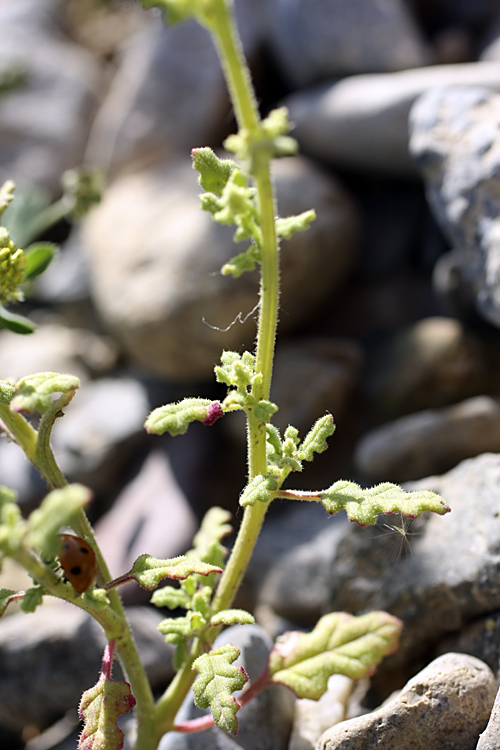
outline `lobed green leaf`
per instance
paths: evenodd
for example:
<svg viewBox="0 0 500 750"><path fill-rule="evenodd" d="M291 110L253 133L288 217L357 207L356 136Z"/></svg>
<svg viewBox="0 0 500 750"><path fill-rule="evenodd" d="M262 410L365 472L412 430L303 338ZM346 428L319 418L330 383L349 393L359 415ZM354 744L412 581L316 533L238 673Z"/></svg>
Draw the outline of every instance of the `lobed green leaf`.
<svg viewBox="0 0 500 750"><path fill-rule="evenodd" d="M225 732L233 735L237 733L238 725L236 714L240 707L236 699L231 693L242 688L248 679L243 668L231 664L239 657L240 650L228 643L197 658L192 667L198 671L199 675L193 685L194 699L197 706L201 708L210 708L216 725Z"/></svg>
<svg viewBox="0 0 500 750"><path fill-rule="evenodd" d="M378 514L400 513L405 516L416 517L428 510L442 515L451 510L444 500L437 494L428 490L419 490L411 492L407 492L397 485L390 483L383 483L369 489L363 489L354 482L339 480L328 489L321 493L321 501L328 513L333 514L342 509L346 510L349 520L354 521L363 526L376 524Z"/></svg>
<svg viewBox="0 0 500 750"><path fill-rule="evenodd" d="M215 194L221 196L224 188L233 171L239 168L235 161L227 159L219 159L211 148L205 147L203 148L196 148L192 150L193 168L199 172L199 183L204 190Z"/></svg>
<svg viewBox="0 0 500 750"><path fill-rule="evenodd" d="M79 380L76 376L69 374L63 374L51 372L38 373L21 379L15 385L16 392L15 396L11 399L10 407L13 412L24 412L31 413L35 411L42 413L46 412L52 404L51 395L55 393L68 393L79 388Z"/></svg>
<svg viewBox="0 0 500 750"><path fill-rule="evenodd" d="M31 613L35 611L37 607L43 603L43 596L45 592L42 586L38 586L33 588L28 589L25 593L21 605L21 610L26 613Z"/></svg>
<svg viewBox="0 0 500 750"><path fill-rule="evenodd" d="M290 239L296 231L304 231L308 230L310 225L316 218L316 214L314 210L308 210L298 215L284 218L278 218L276 221L276 231L278 236L281 236L286 239Z"/></svg>
<svg viewBox="0 0 500 750"><path fill-rule="evenodd" d="M278 638L269 658L268 666L271 682L286 685L300 698L319 699L326 690L329 677L334 674L342 674L357 680L371 673L384 656L395 651L398 644L402 623L396 618L384 612L372 612L356 617L343 613L332 613L321 618L311 633L289 632Z"/></svg>
<svg viewBox="0 0 500 750"><path fill-rule="evenodd" d="M210 409L212 405L216 403L220 406L219 402L214 402L209 399L197 398L187 398L177 403L168 404L153 410L149 416L145 423L146 432L160 435L166 432L173 436L185 434L190 424L194 421L206 422L210 415Z"/></svg>
<svg viewBox="0 0 500 750"><path fill-rule="evenodd" d="M245 610L237 609L231 609L227 610L223 610L212 616L210 623L211 626L215 626L224 625L228 626L238 624L244 625L247 624L254 624L255 620L253 616Z"/></svg>
<svg viewBox="0 0 500 750"><path fill-rule="evenodd" d="M314 453L320 453L325 451L328 447L327 442L327 438L333 434L335 430L335 426L332 415L328 414L318 419L304 439L297 453L297 458L301 461L312 461L314 457Z"/></svg>
<svg viewBox="0 0 500 750"><path fill-rule="evenodd" d="M15 333L25 335L33 333L36 327L29 319L17 314L12 313L0 304L0 327L1 327Z"/></svg>
<svg viewBox="0 0 500 750"><path fill-rule="evenodd" d="M151 590L155 588L163 578L184 579L191 575L195 574L207 576L213 573L221 573L222 571L220 567L208 564L186 556L179 556L175 558L167 559L158 559L147 554L143 554L137 558L130 572L116 579L114 583L135 579L142 587Z"/></svg>
<svg viewBox="0 0 500 750"><path fill-rule="evenodd" d="M240 505L244 507L250 505L254 505L258 502L268 502L271 498L271 492L278 490L278 483L275 477L268 475L263 475L259 474L252 479L246 486L241 495L239 501Z"/></svg>
<svg viewBox="0 0 500 750"><path fill-rule="evenodd" d="M180 607L186 609L190 608L190 598L184 590L180 589L175 589L170 586L166 586L155 591L151 599L151 603L158 607L166 607L170 609L175 609Z"/></svg>
<svg viewBox="0 0 500 750"><path fill-rule="evenodd" d="M0 380L0 404L9 405L11 400L15 393L15 387L10 381L6 380Z"/></svg>

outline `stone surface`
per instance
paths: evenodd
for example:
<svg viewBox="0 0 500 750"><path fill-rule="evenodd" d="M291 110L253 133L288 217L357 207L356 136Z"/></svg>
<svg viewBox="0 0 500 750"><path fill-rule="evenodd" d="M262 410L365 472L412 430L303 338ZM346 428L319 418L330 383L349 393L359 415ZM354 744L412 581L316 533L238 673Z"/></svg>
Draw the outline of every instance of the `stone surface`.
<svg viewBox="0 0 500 750"><path fill-rule="evenodd" d="M357 445L354 457L356 468L371 481L388 481L401 482L422 478L431 474L438 474L450 469L460 461L487 452L500 452L500 403L487 396L478 396L447 408L422 411L385 424L366 433Z"/></svg>
<svg viewBox="0 0 500 750"><path fill-rule="evenodd" d="M322 733L345 719L347 704L355 683L350 678L337 674L329 678L327 691L316 701L305 699L298 699L295 704L294 722L288 750L314 750L317 741Z"/></svg>
<svg viewBox="0 0 500 750"><path fill-rule="evenodd" d="M500 675L500 612L494 612L489 615L476 620L465 627L459 632L446 637L438 644L436 652L440 654L451 651L470 654L486 663L495 675L498 682Z"/></svg>
<svg viewBox="0 0 500 750"><path fill-rule="evenodd" d="M111 186L103 201L88 218L84 230L84 239L89 255L95 301L105 321L112 328L134 360L154 374L180 380L209 378L222 349L239 349L243 343L251 347L255 334L254 310L258 299L257 273L246 273L237 280L219 275L220 267L240 250L232 242L234 229L216 224L206 212L200 212L196 177L188 161L175 164L169 163L133 176L120 179ZM307 232L296 233L292 240L282 244L281 331L289 330L303 322L331 292L340 286L357 258L357 227L353 205L343 189L304 158L277 161L275 171L279 210L283 216L299 213L315 204L318 218ZM231 324L239 317L247 322Z"/></svg>
<svg viewBox="0 0 500 750"><path fill-rule="evenodd" d="M443 406L483 393L488 387L490 378L485 347L479 338L467 330L458 320L444 317L431 317L422 319L399 332L384 344L378 346L364 374L365 390L374 408L385 417L394 417L424 409Z"/></svg>
<svg viewBox="0 0 500 750"><path fill-rule="evenodd" d="M302 435L308 431L314 422L327 411L333 414L335 419L341 418L348 402L350 393L357 380L362 360L361 349L353 341L322 338L305 338L292 340L278 344L273 371L273 382L270 399L280 406L272 422L283 432L289 424L298 428Z"/></svg>
<svg viewBox="0 0 500 750"><path fill-rule="evenodd" d="M25 74L19 85L3 93L0 102L0 183L9 178L22 183L41 185L54 193L59 192L61 172L81 163L90 123L100 84L100 70L96 61L84 50L64 39L55 24L60 7L58 3L43 2L36 10L34 2L15 2L15 11L11 8L13 4L4 0L0 5L0 26L3 31L3 40L0 52L0 70L16 68Z"/></svg>
<svg viewBox="0 0 500 750"><path fill-rule="evenodd" d="M376 711L337 725L323 734L317 745L317 750L367 750L375 747L381 750L426 750L437 747L447 750L473 750L476 746L479 735L486 725L495 697L497 686L490 669L481 661L471 656L449 653L435 660L407 683L399 695Z"/></svg>
<svg viewBox="0 0 500 750"><path fill-rule="evenodd" d="M89 162L104 167L109 174L157 163L174 154L188 154L193 147L214 144L224 132L231 109L221 69L214 46L207 31L193 20L166 28L161 17L151 17L125 45L117 72L93 126L86 155ZM266 23L266 4L261 0L239 0L234 4L246 54L252 57L263 40Z"/></svg>
<svg viewBox="0 0 500 750"><path fill-rule="evenodd" d="M116 499L110 511L103 516L96 525L96 535L113 577L126 573L139 555L145 552L159 558L170 558L184 553L189 549L197 527L196 518L172 472L168 457L162 450L154 450L145 461L139 473L125 488ZM122 595L128 604L140 599L149 601L151 594L132 582L122 587Z"/></svg>
<svg viewBox="0 0 500 750"><path fill-rule="evenodd" d="M65 410L64 419L58 420L53 432L52 441L60 468L69 480L82 482L102 496L109 491L137 457L147 438L143 426L150 409L146 389L139 381L129 377L104 378L94 381L77 393L73 401Z"/></svg>
<svg viewBox="0 0 500 750"><path fill-rule="evenodd" d="M480 736L477 746L477 750L495 750L498 746L500 739L500 690L497 694L491 715L486 728Z"/></svg>
<svg viewBox="0 0 500 750"><path fill-rule="evenodd" d="M435 89L421 98L412 110L410 119L411 139L410 145L411 151L426 181L428 199L435 215L453 248L459 255L462 274L475 298L477 308L481 315L496 326L500 326L500 311L498 241L500 234L498 184L497 172L500 161L500 137L497 132L500 121L500 97L487 89L456 87Z"/></svg>
<svg viewBox="0 0 500 750"><path fill-rule="evenodd" d="M290 111L290 119L295 125L294 135L305 152L335 166L396 176L415 176L417 171L408 153L408 116L412 105L419 96L429 89L439 86L483 86L496 91L500 90L499 63L472 63L463 65L435 66L394 73L352 76L335 83L307 90L288 97L285 102Z"/></svg>
<svg viewBox="0 0 500 750"><path fill-rule="evenodd" d="M59 602L55 604L46 604L31 615L16 614L0 620L0 658L2 666L0 677L0 725L18 733L29 725L43 729L78 705L82 692L92 686L98 679L106 639L99 625L83 611ZM138 648L153 688L158 689L165 687L173 672L171 663L172 649L156 629L163 616L152 609L128 608L128 615L135 635ZM122 679L120 665L116 663L113 672L114 679Z"/></svg>
<svg viewBox="0 0 500 750"><path fill-rule="evenodd" d="M200 733L190 734L170 733L164 736L159 745L159 750L257 750L287 750L288 743L292 722L294 699L292 692L281 686L273 686L258 695L238 712L239 731L234 739L215 727ZM243 666L252 681L261 675L267 665L267 658L272 646L272 642L268 635L257 625L251 626L234 626L224 631L215 642L215 646L230 642L242 651L239 659L233 663ZM189 695L178 713L178 719L183 721L202 716L210 711L196 708Z"/></svg>
<svg viewBox="0 0 500 750"><path fill-rule="evenodd" d="M267 521L261 533L245 579L257 598L258 604L271 607L283 618L305 625L313 625L325 612L331 589L331 569L334 564L337 548L349 525L342 515L330 517L318 503L303 503L286 509L286 513Z"/></svg>
<svg viewBox="0 0 500 750"><path fill-rule="evenodd" d="M82 388L89 382L91 375L109 371L116 363L116 350L113 344L106 338L86 329L68 327L59 322L55 321L40 324L35 332L29 336L20 336L5 330L0 330L0 371L2 379L11 378L15 380L40 372L54 372L69 373L78 376Z"/></svg>
<svg viewBox="0 0 500 750"><path fill-rule="evenodd" d="M48 268L35 282L33 292L35 298L46 303L57 304L90 298L90 281L87 260L78 229L72 231L69 238L64 244Z"/></svg>
<svg viewBox="0 0 500 750"><path fill-rule="evenodd" d="M342 0L332 3L327 0L275 0L271 5L271 47L286 78L297 89L324 79L360 73L385 72L422 66L431 62L431 56L420 32L406 5L398 0L386 0L382 3L374 3L369 0Z"/></svg>
<svg viewBox="0 0 500 750"><path fill-rule="evenodd" d="M274 539L281 545L274 559L263 557L269 569L259 563L259 547L250 570L260 571L258 601L272 607L277 614L306 627L313 627L319 615L332 611L358 613L373 610L385 610L399 617L405 623L398 653L385 659L377 673L389 672L417 658L446 634L458 631L468 622L500 609L500 587L498 581L498 550L500 546L500 516L498 502L500 487L500 455L486 454L463 462L447 474L410 483L411 490L421 487L440 493L453 510L444 516L429 514L414 521L405 531L403 548L399 549L402 533L392 528L397 524L397 516L380 516L378 525L363 529L342 519L342 514L332 517L320 529L311 522L311 529L303 529L302 544L294 549L293 538L287 543L286 531L279 532L276 524ZM306 525L305 507L302 526ZM324 597L329 589L329 601ZM294 577L299 586L293 587Z"/></svg>

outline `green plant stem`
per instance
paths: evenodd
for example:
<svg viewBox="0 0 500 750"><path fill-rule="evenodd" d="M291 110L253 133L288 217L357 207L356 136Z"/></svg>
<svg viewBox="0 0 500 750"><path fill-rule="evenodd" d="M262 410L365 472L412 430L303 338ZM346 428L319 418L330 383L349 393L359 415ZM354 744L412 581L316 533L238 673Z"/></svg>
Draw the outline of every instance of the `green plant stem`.
<svg viewBox="0 0 500 750"><path fill-rule="evenodd" d="M279 279L279 262L275 229L275 204L269 167L270 155L262 152L257 160L254 176L258 194L260 224L262 235L262 258L259 323L257 341L256 371L262 375L261 382L254 387L253 394L259 400L269 398L277 323ZM260 121L250 80L250 75L225 2L219 2L210 27L222 62L239 127L258 134ZM246 508L236 541L214 597L211 608L214 613L230 607L238 590L254 549L268 506L262 502ZM200 652L200 645L195 641L189 656L164 695L157 704L157 719L164 732L174 729L175 716L195 678L190 666ZM248 418L248 470L250 479L260 473L266 473L267 466L266 451L266 424L250 414ZM214 628L210 634L210 643L214 640L221 628Z"/></svg>
<svg viewBox="0 0 500 750"><path fill-rule="evenodd" d="M37 432L21 415L11 412L9 406L4 404L0 404L0 420L3 424L10 438L16 442L21 448L30 462L34 464L38 469L36 452L37 448Z"/></svg>

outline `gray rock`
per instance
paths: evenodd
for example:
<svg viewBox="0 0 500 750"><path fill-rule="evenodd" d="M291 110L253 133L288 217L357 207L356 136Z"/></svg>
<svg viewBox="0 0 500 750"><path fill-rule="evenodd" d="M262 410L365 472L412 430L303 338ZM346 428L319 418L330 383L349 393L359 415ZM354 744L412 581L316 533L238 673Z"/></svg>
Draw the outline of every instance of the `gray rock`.
<svg viewBox="0 0 500 750"><path fill-rule="evenodd" d="M19 733L26 726L45 728L68 711L77 707L83 691L94 685L98 678L106 639L99 625L83 611L61 603L46 605L29 615L16 614L0 620L0 658L2 665L0 677L0 725ZM129 608L128 613L142 660L154 689L164 688L173 675L171 660L173 650L156 628L163 616L151 609ZM117 661L112 672L115 679L124 679Z"/></svg>
<svg viewBox="0 0 500 750"><path fill-rule="evenodd" d="M231 242L235 230L215 224L207 213L200 210L196 177L188 161L174 164L168 162L152 170L120 179L110 188L103 201L88 218L84 227L84 239L89 255L95 301L104 319L123 343L129 354L148 372L178 380L209 378L222 349L240 349L242 344L251 345L255 335L253 315L258 298L258 273L247 273L237 280L219 275L220 267L240 250ZM282 244L282 284L280 329L284 332L303 322L333 290L340 286L357 258L357 225L351 200L340 186L305 159L286 159L276 162L275 173L280 214L287 216L315 206L319 217L307 232L296 233L292 240ZM232 324L237 318L247 320L244 324Z"/></svg>
<svg viewBox="0 0 500 750"><path fill-rule="evenodd" d="M430 62L431 55L407 7L398 0L386 0L382 3L374 3L369 0L343 0L332 3L327 0L273 0L271 16L271 47L286 77L294 87L300 88L326 78L360 73L385 72L423 66Z"/></svg>
<svg viewBox="0 0 500 750"><path fill-rule="evenodd" d="M480 736L477 746L477 750L497 750L500 740L500 690L497 694L487 727Z"/></svg>
<svg viewBox="0 0 500 750"><path fill-rule="evenodd" d="M500 675L500 612L494 612L471 623L465 627L458 633L446 637L437 645L436 654L442 654L451 651L469 654L481 660L487 664L495 675L498 682Z"/></svg>
<svg viewBox="0 0 500 750"><path fill-rule="evenodd" d="M54 429L52 441L60 468L69 480L82 482L99 494L111 492L126 468L128 468L147 439L143 426L150 409L145 387L137 380L125 377L118 378L104 378L94 381L78 392L71 404L65 410L65 418L59 420Z"/></svg>
<svg viewBox="0 0 500 750"><path fill-rule="evenodd" d="M487 354L484 344L478 337L465 330L463 325L455 319L443 317L432 317L422 319L390 338L387 343L378 346L365 373L365 389L372 405L379 413L389 418L424 409L444 406L486 392L490 383Z"/></svg>
<svg viewBox="0 0 500 750"><path fill-rule="evenodd" d="M64 244L46 271L34 282L33 297L46 303L58 304L90 299L90 283L87 259L80 236L79 229L73 231L69 238Z"/></svg>
<svg viewBox="0 0 500 750"><path fill-rule="evenodd" d="M498 218L500 207L497 172L500 159L500 137L497 132L500 119L500 97L485 89L456 87L452 88L439 88L429 92L418 101L412 111L410 119L411 136L410 149L425 179L428 197L432 210L455 251L459 254L462 274L475 298L477 309L482 316L495 325L500 326L500 305L497 239L500 230Z"/></svg>
<svg viewBox="0 0 500 750"><path fill-rule="evenodd" d="M317 750L367 750L375 747L381 750L425 750L438 747L444 750L473 750L487 722L495 697L497 686L490 669L479 660L471 656L449 653L437 659L409 681L398 696L376 711L337 725L323 734L317 745Z"/></svg>
<svg viewBox="0 0 500 750"><path fill-rule="evenodd" d="M160 450L154 450L147 458L138 474L117 497L110 511L100 518L95 528L97 538L112 575L116 577L130 570L136 558L145 551L158 558L170 558L185 553L190 546L196 530L196 518L174 476L167 455ZM122 587L122 596L127 603L136 603L141 600L149 601L151 594L132 582Z"/></svg>
<svg viewBox="0 0 500 750"><path fill-rule="evenodd" d="M233 739L215 727L197 734L182 734L174 732L165 735L158 746L160 750L286 750L292 722L294 698L291 692L281 686L273 686L258 695L238 712L239 729L237 737ZM231 643L241 650L241 655L235 663L244 667L251 680L255 680L265 669L269 652L272 647L272 642L268 635L257 625L251 626L234 626L224 631L215 642L215 646ZM178 715L178 720L184 721L210 713L194 706L191 696L187 697Z"/></svg>
<svg viewBox="0 0 500 750"><path fill-rule="evenodd" d="M0 330L0 371L2 379L9 378L17 379L41 372L57 372L75 374L80 380L81 388L88 383L91 375L106 373L115 366L117 355L115 347L106 337L97 334L90 330L78 328L71 328L62 324L58 318L48 319L40 324L34 333L27 337L23 337L5 330Z"/></svg>
<svg viewBox="0 0 500 750"><path fill-rule="evenodd" d="M254 592L260 607L271 607L283 618L302 625L313 625L326 612L331 589L331 569L334 565L339 545L350 525L341 514L330 518L322 506L312 503L304 503L267 522L260 536L247 573L246 581Z"/></svg>
<svg viewBox="0 0 500 750"><path fill-rule="evenodd" d="M500 452L500 403L487 396L479 396L440 410L425 410L383 425L366 433L356 447L354 459L356 468L371 481L386 481L403 482L441 473L453 467L461 460L489 452Z"/></svg>
<svg viewBox="0 0 500 750"><path fill-rule="evenodd" d="M500 593L497 552L500 547L500 519L498 507L498 494L500 490L500 455L486 454L463 462L447 474L411 483L410 489L425 488L440 492L453 511L442 517L428 514L397 530L397 516L380 516L378 525L364 529L337 516L326 522L326 526L339 523L339 529L332 527L329 548L325 530L319 530L313 524L309 543L304 538L294 557L293 536L285 550L271 562L267 574L262 565L262 588L259 597L279 615L309 627L313 627L319 614L334 611L357 613L373 610L385 610L400 618L405 623L398 653L385 659L376 674L382 676L417 658L445 635L459 630L470 621L500 609ZM287 534L278 530L275 534L276 542L286 548ZM294 576L300 584L292 591ZM324 598L327 589L331 592L329 601ZM311 600L314 589L317 593L316 601ZM304 507L303 526L307 524ZM301 563L304 558L307 562L307 568Z"/></svg>
<svg viewBox="0 0 500 750"><path fill-rule="evenodd" d="M408 153L408 116L412 105L419 96L429 89L439 86L455 86L460 85L483 86L495 91L500 91L499 63L474 63L430 67L394 73L352 76L333 84L304 91L291 96L285 102L290 111L290 119L295 125L294 135L305 152L335 166L396 176L415 176L417 171Z"/></svg>
<svg viewBox="0 0 500 750"><path fill-rule="evenodd" d="M60 4L44 2L39 5L25 0L14 4L4 1L0 7L0 25L4 34L0 54L0 69L7 71L14 68L23 72L23 78L17 86L2 93L0 101L0 183L9 178L24 183L46 187L53 193L59 192L62 171L81 164L93 109L99 89L100 71L97 62L84 50L65 40L54 24Z"/></svg>
<svg viewBox="0 0 500 750"><path fill-rule="evenodd" d="M273 382L270 399L280 405L273 422L282 432L289 424L297 427L302 436L310 429L315 420L328 411L334 415L335 421L342 416L361 367L362 356L360 348L353 342L348 340L321 338L304 338L278 344L273 371ZM297 398L299 392L301 397Z"/></svg>
<svg viewBox="0 0 500 750"><path fill-rule="evenodd" d="M207 31L193 20L166 28L161 16L151 18L125 45L117 72L93 126L86 154L87 161L105 168L108 174L158 163L173 154L188 153L193 147L219 141L227 126L224 122L231 110L221 67L212 41ZM266 7L262 0L239 0L235 3L236 15L240 26L246 54L252 57L263 40L266 22Z"/></svg>

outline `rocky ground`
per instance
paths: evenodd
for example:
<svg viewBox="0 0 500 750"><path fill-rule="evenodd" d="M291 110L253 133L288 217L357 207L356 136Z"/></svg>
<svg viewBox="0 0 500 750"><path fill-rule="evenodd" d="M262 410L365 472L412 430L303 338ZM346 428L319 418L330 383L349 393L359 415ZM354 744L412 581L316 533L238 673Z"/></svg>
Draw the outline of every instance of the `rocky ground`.
<svg viewBox="0 0 500 750"><path fill-rule="evenodd" d="M308 629L327 611L385 609L401 618L405 626L400 651L386 660L369 682L335 678L322 700L293 702L284 691L266 692L242 711L240 735L169 735L160 750L333 750L363 748L487 749L499 746L500 570L500 193L500 11L496 0L235 0L236 14L263 112L287 104L302 156L274 164L280 215L316 208L318 220L283 246L280 327L272 397L280 404L277 425L295 424L302 433L327 410L338 424L329 449L293 485L322 489L341 477L369 485L382 479L440 491L452 509L448 516L417 519L410 526L392 517L363 530L318 508L278 504L272 508L241 593L241 605L254 609L259 626L230 634L250 672L265 658L272 637L288 629ZM0 180L15 179L20 199L57 199L63 170L83 164L100 167L107 177L103 200L80 224L59 223L46 237L62 244L58 258L32 289L21 310L39 324L28 338L0 330L0 377L19 377L45 369L78 374L82 388L54 431L55 451L67 478L90 485L96 496L90 513L113 574L122 574L142 551L169 558L188 549L200 518L215 503L239 516L237 499L245 478L244 426L228 416L209 430L198 423L176 440L147 437L142 425L151 408L188 395L221 396L211 374L222 348L251 347L255 334L256 278L248 273L236 281L217 274L231 252L232 229L216 225L198 208L198 187L188 154L195 145L219 148L234 124L220 68L208 35L192 22L166 29L156 11L143 12L132 0L0 0ZM3 750L75 750L77 731L75 708L79 694L96 680L103 643L97 628L69 607L52 605L28 616L13 612L0 621L0 745ZM171 656L156 628L160 616L132 586L124 595L154 690L162 690L172 677ZM16 488L24 511L34 509L46 490L17 448L0 437L0 483ZM5 565L0 587L23 588L21 573ZM188 702L182 709L187 719L198 711Z"/></svg>

